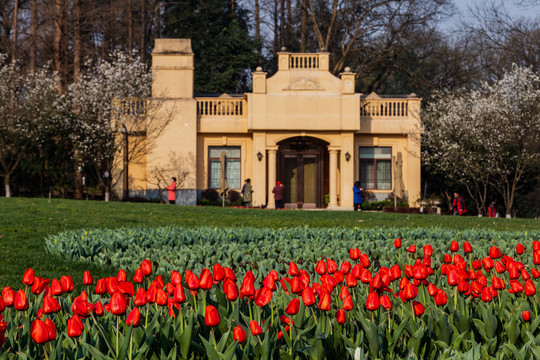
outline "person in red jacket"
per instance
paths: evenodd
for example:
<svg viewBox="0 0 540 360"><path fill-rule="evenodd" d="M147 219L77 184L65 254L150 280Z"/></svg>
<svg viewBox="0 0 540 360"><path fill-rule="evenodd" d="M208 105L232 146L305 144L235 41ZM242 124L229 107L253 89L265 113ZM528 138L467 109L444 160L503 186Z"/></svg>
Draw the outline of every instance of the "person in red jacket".
<svg viewBox="0 0 540 360"><path fill-rule="evenodd" d="M274 193L275 203L275 208L278 209L284 209L284 204L285 188L283 184L279 181L277 181L277 185L273 188L272 192Z"/></svg>
<svg viewBox="0 0 540 360"><path fill-rule="evenodd" d="M172 182L166 189L168 192L168 200L169 204L175 204L176 200L176 180L178 180L174 177L171 178Z"/></svg>
<svg viewBox="0 0 540 360"><path fill-rule="evenodd" d="M497 215L497 211L495 207L495 201L492 201L489 206L488 209L488 215L491 219L491 217L496 217Z"/></svg>
<svg viewBox="0 0 540 360"><path fill-rule="evenodd" d="M453 210L454 211L453 215L457 215L461 216L465 215L467 211L464 200L463 199L457 192L454 193Z"/></svg>

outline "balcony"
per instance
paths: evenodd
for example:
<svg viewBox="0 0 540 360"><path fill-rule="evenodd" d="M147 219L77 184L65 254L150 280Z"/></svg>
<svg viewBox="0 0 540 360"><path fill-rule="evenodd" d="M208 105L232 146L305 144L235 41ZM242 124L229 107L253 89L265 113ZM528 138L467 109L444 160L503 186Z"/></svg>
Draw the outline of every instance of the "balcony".
<svg viewBox="0 0 540 360"><path fill-rule="evenodd" d="M197 104L196 111L197 109L198 129L201 132L247 132L247 102L245 98L233 97L225 94L219 97L201 97L195 98Z"/></svg>

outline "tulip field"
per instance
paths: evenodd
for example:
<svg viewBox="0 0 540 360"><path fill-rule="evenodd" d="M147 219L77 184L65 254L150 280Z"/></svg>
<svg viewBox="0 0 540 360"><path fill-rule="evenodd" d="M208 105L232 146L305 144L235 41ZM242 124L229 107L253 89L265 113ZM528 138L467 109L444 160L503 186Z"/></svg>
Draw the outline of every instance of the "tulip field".
<svg viewBox="0 0 540 360"><path fill-rule="evenodd" d="M66 232L47 238L46 250L86 263L98 263L107 259L116 276L95 279L89 271L77 280L66 274L58 279L45 279L29 267L21 276L20 288L3 287L0 300L0 358L65 359L289 359L510 358L521 359L540 358L540 320L537 288L540 284L540 232L498 232L487 230L456 230L395 228L371 229L330 229L174 228L142 229L127 229Z"/></svg>

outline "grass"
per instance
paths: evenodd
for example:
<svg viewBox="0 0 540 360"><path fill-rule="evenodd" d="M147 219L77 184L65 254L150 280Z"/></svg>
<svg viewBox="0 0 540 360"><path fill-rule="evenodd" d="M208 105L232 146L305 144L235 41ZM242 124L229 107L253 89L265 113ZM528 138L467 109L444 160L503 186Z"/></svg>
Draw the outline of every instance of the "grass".
<svg viewBox="0 0 540 360"><path fill-rule="evenodd" d="M346 227L384 227L388 226L405 227L438 227L454 229L489 228L501 231L540 230L540 221L529 219L491 219L487 218L393 214L373 212L331 211L308 211L243 209L206 207L192 207L151 204L63 200L53 199L51 203L44 199L10 198L0 198L0 287L9 286L18 289L21 285L22 276L27 267L32 267L38 276L49 278L58 278L63 275L72 275L76 283L85 270L90 270L95 277L116 275L117 269L81 264L47 254L44 249L44 240L46 236L70 229L79 229L131 227L152 227L173 225L186 227L209 226L237 227L242 226L279 228L300 226L321 227L341 226Z"/></svg>

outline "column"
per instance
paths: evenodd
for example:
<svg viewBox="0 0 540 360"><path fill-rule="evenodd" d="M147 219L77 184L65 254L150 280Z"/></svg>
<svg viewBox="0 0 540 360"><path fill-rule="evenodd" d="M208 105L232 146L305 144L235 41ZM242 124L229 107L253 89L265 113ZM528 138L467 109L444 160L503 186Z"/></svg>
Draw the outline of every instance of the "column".
<svg viewBox="0 0 540 360"><path fill-rule="evenodd" d="M333 148L329 148L329 174L330 172L329 181L329 201L328 208L333 208L338 207L337 198L337 174L338 154L338 150Z"/></svg>
<svg viewBox="0 0 540 360"><path fill-rule="evenodd" d="M268 170L268 202L267 207L270 209L275 209L275 204L274 195L272 191L276 183L276 169L277 165L276 161L277 147L273 148L267 148Z"/></svg>

